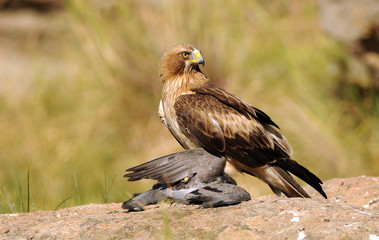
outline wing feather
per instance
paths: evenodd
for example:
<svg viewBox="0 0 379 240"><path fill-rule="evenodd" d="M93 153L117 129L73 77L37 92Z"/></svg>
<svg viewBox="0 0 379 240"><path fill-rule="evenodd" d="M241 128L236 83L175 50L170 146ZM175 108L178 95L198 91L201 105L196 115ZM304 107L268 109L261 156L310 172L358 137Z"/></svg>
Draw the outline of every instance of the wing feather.
<svg viewBox="0 0 379 240"><path fill-rule="evenodd" d="M198 146L202 147L213 154L227 155L233 159L233 165L245 172L260 178L269 184L271 188L276 191L280 190L290 197L300 196L303 197L309 197L297 182L287 172L291 172L305 181L326 197L321 186L322 182L313 174L290 158L292 153L292 149L285 137L273 128L278 126L263 112L249 105L243 101L221 89L211 87L205 88L193 89L194 94L187 94L179 96L176 100L174 106L179 127L184 134L193 142Z"/></svg>
<svg viewBox="0 0 379 240"><path fill-rule="evenodd" d="M232 107L237 110L242 114L249 119L252 117L262 123L269 124L278 128L279 128L277 124L273 122L269 116L262 111L254 107L237 97L228 92L223 89L212 86L209 86L205 88L205 87L193 89L194 92L211 95L215 97L225 104L226 104Z"/></svg>
<svg viewBox="0 0 379 240"><path fill-rule="evenodd" d="M192 176L194 181L205 183L212 181L223 174L226 160L222 157L215 156L200 148L198 148L189 150L168 155L154 159L126 170L128 173L123 176L129 178L128 181L136 181L142 179L151 179L158 180L159 183L172 184L187 177L191 180Z"/></svg>
<svg viewBox="0 0 379 240"><path fill-rule="evenodd" d="M220 101L217 97L207 94L186 94L178 97L174 105L177 119L179 126L184 134L199 146L204 148L213 153L225 153L232 157L235 157L244 164L248 166L260 166L274 161L279 158L289 158L288 154L278 146L276 141L261 122L247 113L242 113L242 109L238 110L232 107L232 104L226 104ZM246 152L246 157L242 159L240 157L240 151Z"/></svg>
<svg viewBox="0 0 379 240"><path fill-rule="evenodd" d="M221 88L218 88L212 85L207 86L209 87L205 87L193 89L194 92L201 94L211 95L217 98L221 102L231 107L239 112L249 119L254 118L258 123L262 124L266 131L260 133L262 134L270 134L274 141L282 150L286 152L288 156L292 155L293 151L291 147L286 138L276 131L274 128L275 127L279 129L279 126L274 122L273 122L269 116L259 109L252 106L246 102L237 97Z"/></svg>

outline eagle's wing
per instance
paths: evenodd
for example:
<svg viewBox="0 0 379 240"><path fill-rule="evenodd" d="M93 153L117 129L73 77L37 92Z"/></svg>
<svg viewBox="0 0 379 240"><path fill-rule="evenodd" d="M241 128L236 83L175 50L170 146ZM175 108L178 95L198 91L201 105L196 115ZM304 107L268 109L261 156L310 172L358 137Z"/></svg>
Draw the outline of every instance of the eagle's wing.
<svg viewBox="0 0 379 240"><path fill-rule="evenodd" d="M276 123L272 121L270 117L262 111L254 107L232 94L228 92L223 89L211 86L207 87L194 89L194 91L198 93L212 96L216 98L221 102L229 106L235 110L240 114L245 116L249 120L253 119L261 125L262 125L266 132L266 136L272 140L276 146L282 150L289 156L291 156L293 152L292 148L285 137L275 130L274 127L279 128L279 127ZM261 130L258 131L262 132Z"/></svg>
<svg viewBox="0 0 379 240"><path fill-rule="evenodd" d="M225 153L237 159L246 166L257 167L272 163L281 158L289 158L290 148L288 143L281 145L276 136L269 130L274 130L271 125L275 126L269 117L262 112L256 111L252 113L245 111L248 109L240 108L232 101L223 102L214 95L209 93L206 94L200 93L194 94L187 94L179 96L174 104L177 120L182 132L196 144L215 154ZM230 98L230 100L236 100L237 98Z"/></svg>
<svg viewBox="0 0 379 240"><path fill-rule="evenodd" d="M287 171L291 172L312 186L324 196L326 196L320 185L322 183L319 178L294 161L289 161L292 149L285 138L273 128L278 126L263 112L249 105L243 101L222 89L211 87L194 89L192 94L184 94L178 97L174 105L178 124L182 132L193 142L198 146L202 147L214 154L226 154L236 161L238 161L233 164L238 166L242 172L246 172L260 178L268 184L276 194L282 192L291 197L299 196L304 197L310 197L293 178Z"/></svg>

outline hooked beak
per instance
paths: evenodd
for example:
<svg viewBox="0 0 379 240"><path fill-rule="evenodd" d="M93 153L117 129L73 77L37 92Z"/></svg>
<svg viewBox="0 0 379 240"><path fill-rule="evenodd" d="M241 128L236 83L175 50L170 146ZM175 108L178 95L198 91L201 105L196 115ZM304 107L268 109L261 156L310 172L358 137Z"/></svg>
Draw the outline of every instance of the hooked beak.
<svg viewBox="0 0 379 240"><path fill-rule="evenodd" d="M204 67L205 63L204 59L201 55L199 50L196 49L195 52L195 58L190 60L187 60L187 62L190 62L200 64Z"/></svg>
<svg viewBox="0 0 379 240"><path fill-rule="evenodd" d="M205 62L202 56L200 54L200 56L196 61L196 63L201 64L204 68Z"/></svg>

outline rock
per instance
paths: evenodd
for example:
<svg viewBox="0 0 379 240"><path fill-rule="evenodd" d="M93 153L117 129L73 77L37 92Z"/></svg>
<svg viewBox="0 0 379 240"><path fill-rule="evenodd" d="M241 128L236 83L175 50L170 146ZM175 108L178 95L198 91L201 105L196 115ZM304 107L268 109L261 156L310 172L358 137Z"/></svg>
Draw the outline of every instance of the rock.
<svg viewBox="0 0 379 240"><path fill-rule="evenodd" d="M7 214L0 215L0 239L160 239L164 238L181 239L344 239L379 239L379 177L372 177L362 176L354 178L329 180L324 183L324 188L329 198L326 200L309 187L305 189L311 193L312 199L308 199L277 197L272 195L259 197L252 200L238 205L211 209L202 209L197 206L171 205L161 204L152 206L144 212L126 212L121 209L121 203L105 204L93 204L63 209L56 211L43 211L31 213Z"/></svg>
<svg viewBox="0 0 379 240"><path fill-rule="evenodd" d="M364 0L360 1L352 0L319 0L320 6L320 15L321 25L325 32L334 38L343 43L354 58L346 62L343 70L348 71L350 76L348 80L351 81L364 89L374 87L379 90L379 1L375 0Z"/></svg>

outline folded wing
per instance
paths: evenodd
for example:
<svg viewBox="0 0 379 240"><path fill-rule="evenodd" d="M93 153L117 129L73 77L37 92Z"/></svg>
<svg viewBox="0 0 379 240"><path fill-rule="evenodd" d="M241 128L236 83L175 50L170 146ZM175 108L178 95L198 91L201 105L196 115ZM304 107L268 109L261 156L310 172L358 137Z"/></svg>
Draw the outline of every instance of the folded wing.
<svg viewBox="0 0 379 240"><path fill-rule="evenodd" d="M196 145L205 149L215 155L224 155L230 158L233 165L242 172L248 173L261 179L268 184L276 194L282 192L289 197L310 197L288 172L290 172L297 176L309 184L325 197L326 196L321 187L321 181L319 178L290 158L292 153L292 149L285 137L275 130L276 124L263 112L249 105L243 101L222 89L211 87L204 87L197 89L193 89L191 94L185 94L178 97L174 105L177 121L181 131Z"/></svg>

